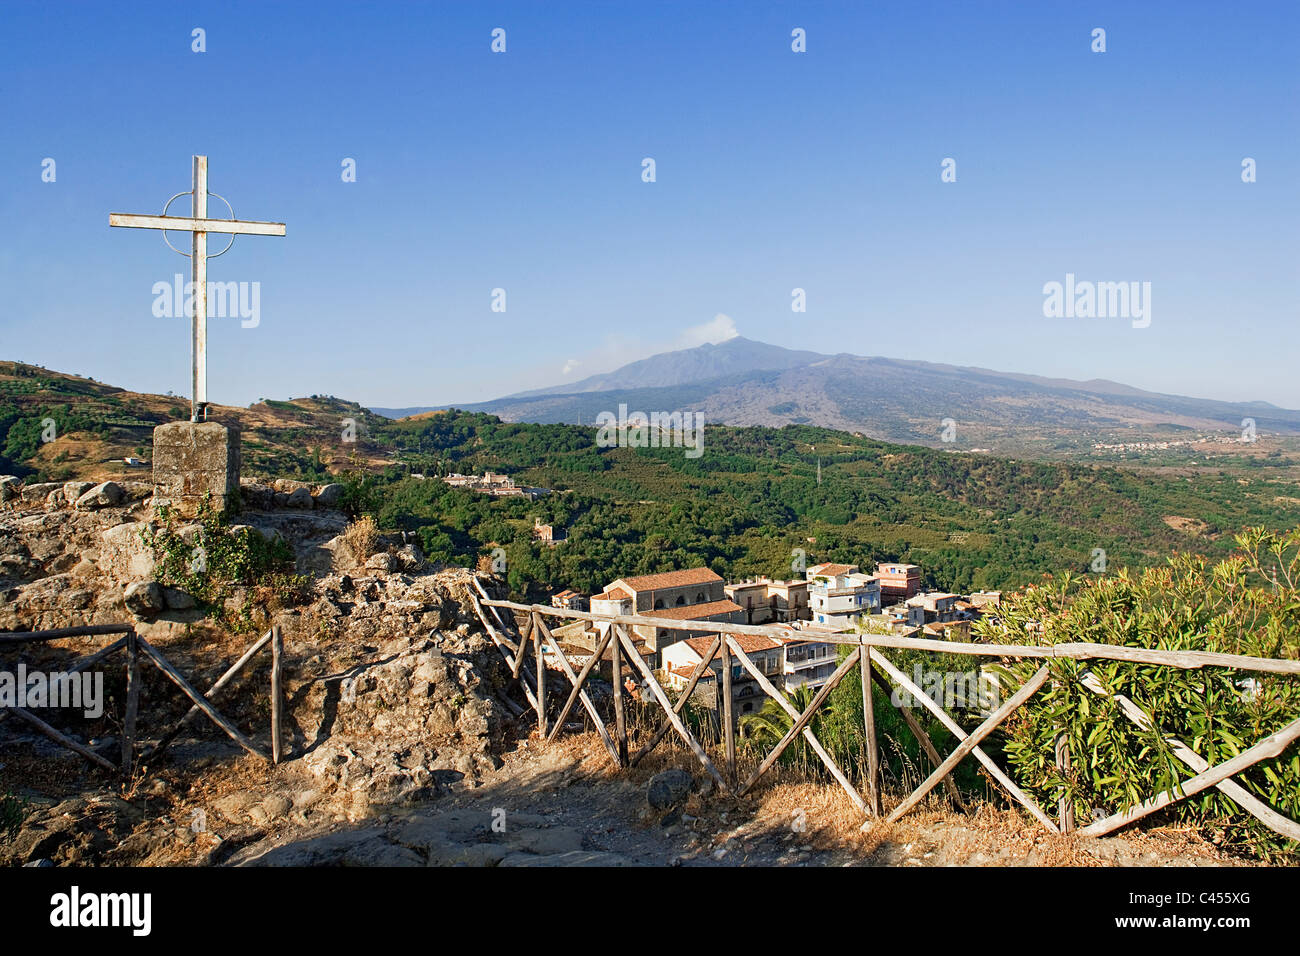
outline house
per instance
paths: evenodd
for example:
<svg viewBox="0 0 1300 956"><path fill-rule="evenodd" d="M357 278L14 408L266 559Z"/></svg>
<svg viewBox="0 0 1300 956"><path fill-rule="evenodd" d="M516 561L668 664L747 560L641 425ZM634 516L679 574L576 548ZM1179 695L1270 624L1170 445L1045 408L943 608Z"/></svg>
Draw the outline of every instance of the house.
<svg viewBox="0 0 1300 956"><path fill-rule="evenodd" d="M879 582L883 601L887 605L904 602L919 593L921 588L921 569L918 565L897 563L879 563L875 575Z"/></svg>
<svg viewBox="0 0 1300 956"><path fill-rule="evenodd" d="M482 476L453 473L443 477L442 481L450 486L486 493L498 497L517 497L522 496L534 500L549 493L549 489L528 487L517 485L513 478L503 474L493 473L489 471Z"/></svg>
<svg viewBox="0 0 1300 956"><path fill-rule="evenodd" d="M565 589L553 595L551 599L551 605L557 608L582 611L587 611L589 606L588 597L570 589Z"/></svg>
<svg viewBox="0 0 1300 956"><path fill-rule="evenodd" d="M687 638L667 647L661 653L662 667L668 686L679 692L683 690L717 635L700 635ZM730 635L756 667L778 687L783 683L783 643L765 637L746 635ZM731 683L733 715L736 720L759 711L768 697L749 670L733 658L731 662ZM717 711L721 684L721 653L711 660L708 672L701 677L692 696L701 705Z"/></svg>
<svg viewBox="0 0 1300 956"><path fill-rule="evenodd" d="M799 580L781 581L762 576L755 579L724 586L725 595L746 611L745 624L763 624L771 621L784 622L808 618L808 582Z"/></svg>
<svg viewBox="0 0 1300 956"><path fill-rule="evenodd" d="M954 620L950 621L924 624L921 636L929 638L960 642L968 642L970 638L970 620Z"/></svg>
<svg viewBox="0 0 1300 956"><path fill-rule="evenodd" d="M725 585L724 592L729 599L745 610L745 624L762 624L772 620L772 613L766 584L755 579L743 582Z"/></svg>
<svg viewBox="0 0 1300 956"><path fill-rule="evenodd" d="M809 604L808 581L792 580L772 580L767 583L769 607L774 621L784 623L810 619L811 614Z"/></svg>
<svg viewBox="0 0 1300 956"><path fill-rule="evenodd" d="M539 518L535 518L533 533L536 539L548 545L552 546L566 538L565 534L562 529L558 530L551 525L542 523Z"/></svg>
<svg viewBox="0 0 1300 956"><path fill-rule="evenodd" d="M806 580L810 582L819 577L830 577L858 572L860 566L834 563L821 563L806 569Z"/></svg>
<svg viewBox="0 0 1300 956"><path fill-rule="evenodd" d="M723 579L706 566L680 571L616 579L608 585L602 593L592 596L590 604L592 613L619 615L637 615L662 619L662 626L634 625L632 630L656 654L668 646L700 632L671 627L673 620L694 620L744 623L745 609L726 596ZM608 628L608 622L598 622L597 629Z"/></svg>
<svg viewBox="0 0 1300 956"><path fill-rule="evenodd" d="M906 619L909 626L920 627L928 624L945 623L956 621L960 615L957 606L958 595L944 592L928 592L913 596L903 603L906 609Z"/></svg>
<svg viewBox="0 0 1300 956"><path fill-rule="evenodd" d="M807 569L810 617L813 622L840 630L852 627L861 615L874 613L881 607L881 587L875 576L860 573L855 565L833 564L821 564Z"/></svg>
<svg viewBox="0 0 1300 956"><path fill-rule="evenodd" d="M834 643L809 639L793 639L783 643L783 689L787 692L792 692L805 685L811 688L820 688L831 677L838 665L838 646Z"/></svg>

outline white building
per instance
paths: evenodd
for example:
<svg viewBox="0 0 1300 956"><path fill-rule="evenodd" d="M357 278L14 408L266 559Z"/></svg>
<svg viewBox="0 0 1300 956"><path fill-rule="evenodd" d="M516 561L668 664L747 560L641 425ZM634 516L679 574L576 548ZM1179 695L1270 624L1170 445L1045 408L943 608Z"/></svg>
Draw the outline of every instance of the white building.
<svg viewBox="0 0 1300 956"><path fill-rule="evenodd" d="M876 613L881 607L880 584L876 576L859 572L857 565L821 564L807 569L809 601L813 623L838 629L851 628L862 614Z"/></svg>

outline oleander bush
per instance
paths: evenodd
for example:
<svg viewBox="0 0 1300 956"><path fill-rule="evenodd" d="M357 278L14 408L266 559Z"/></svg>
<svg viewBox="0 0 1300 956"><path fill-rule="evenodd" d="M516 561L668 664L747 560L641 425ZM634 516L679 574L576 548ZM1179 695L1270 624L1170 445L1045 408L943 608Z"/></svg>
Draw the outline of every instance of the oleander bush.
<svg viewBox="0 0 1300 956"><path fill-rule="evenodd" d="M1072 802L1079 825L1130 808L1196 775L1175 757L1166 738L1181 740L1212 765L1232 758L1300 717L1300 677L1210 667L1192 669L1108 661L1061 660L1050 662L1052 680L1004 724L1006 757L1016 781L1045 806L1054 808L1063 794ZM1235 538L1240 550L1216 564L1201 556L1176 555L1165 566L1099 577L1051 579L1004 599L1000 622L985 620L976 625L977 636L1001 643L1045 644L1088 642L1161 649L1206 651L1300 660L1300 528L1283 534L1253 527ZM1194 824L1221 844L1275 859L1300 860L1298 845L1277 835L1213 787L1178 802L1164 812ZM1262 761L1232 778L1278 813L1300 821L1300 749L1294 743L1279 756ZM1079 681L1089 671L1110 692L1127 696L1152 720L1150 729L1139 728L1121 712L1116 702L1086 689ZM1042 661L1027 660L1002 664L1010 693L1042 665ZM1064 732L1071 760L1068 774L1057 769L1053 744Z"/></svg>

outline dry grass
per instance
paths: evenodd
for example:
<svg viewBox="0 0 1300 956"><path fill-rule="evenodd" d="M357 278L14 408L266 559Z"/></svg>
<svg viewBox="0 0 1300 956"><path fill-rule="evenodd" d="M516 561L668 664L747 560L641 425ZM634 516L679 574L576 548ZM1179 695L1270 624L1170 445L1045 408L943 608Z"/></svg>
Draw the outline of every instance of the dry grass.
<svg viewBox="0 0 1300 956"><path fill-rule="evenodd" d="M367 514L348 524L343 534L344 540L354 559L359 564L364 564L368 558L374 554L378 538L378 528L373 518Z"/></svg>
<svg viewBox="0 0 1300 956"><path fill-rule="evenodd" d="M682 812L699 820L696 831L727 831L715 847L738 835L788 841L794 832L799 841L821 854L819 860L832 864L927 866L955 865L1100 867L1135 862L1140 856L1150 863L1187 863L1191 858L1204 865L1240 865L1245 862L1225 856L1194 831L1169 826L1127 831L1118 838L1097 839L1049 833L1020 810L985 801L974 804L965 812L955 810L939 792L928 796L919 807L893 824L875 820L863 830L863 818L855 803L833 780L811 779L800 770L779 765L768 772L751 792L740 798L708 786L690 796ZM641 786L657 773L675 767L691 772L698 780L706 776L692 752L675 737L665 740L635 767L618 771L595 731L561 736L547 748L548 755L572 766L574 772L597 781L619 778ZM757 763L742 756L737 760L741 779L746 779ZM885 814L899 804L905 793L883 794ZM724 759L720 747L707 748L711 760L721 768ZM642 822L647 827L658 825L653 818ZM639 747L634 737L631 752Z"/></svg>

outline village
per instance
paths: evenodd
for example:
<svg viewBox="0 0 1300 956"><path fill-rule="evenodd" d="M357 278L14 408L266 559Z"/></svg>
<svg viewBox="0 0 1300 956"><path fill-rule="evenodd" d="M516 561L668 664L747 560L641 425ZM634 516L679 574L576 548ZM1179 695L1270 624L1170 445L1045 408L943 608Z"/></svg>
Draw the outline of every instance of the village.
<svg viewBox="0 0 1300 956"><path fill-rule="evenodd" d="M708 567L614 579L600 593L588 596L566 589L551 596L552 607L595 614L652 618L663 623L631 625L629 631L638 654L665 686L681 693L719 635L674 627L672 622L688 620L771 626L789 633L788 638L735 634L743 650L772 683L787 694L805 688L816 690L830 679L838 664L837 643L818 639L827 635L859 631L960 641L969 640L971 623L999 607L1001 592L981 591L966 595L922 590L920 565L886 561L869 574L853 564L822 563L806 568L803 579L777 580L765 576L729 583ZM560 649L575 666L583 667L602 644L612 622L579 620L554 630ZM757 680L738 665L732 667L733 713L738 721L760 709L765 696ZM722 659L715 658L693 689L693 698L716 711ZM599 663L604 672L611 668L608 650Z"/></svg>

